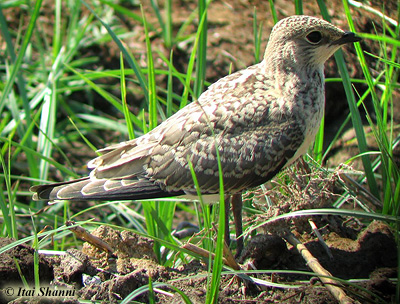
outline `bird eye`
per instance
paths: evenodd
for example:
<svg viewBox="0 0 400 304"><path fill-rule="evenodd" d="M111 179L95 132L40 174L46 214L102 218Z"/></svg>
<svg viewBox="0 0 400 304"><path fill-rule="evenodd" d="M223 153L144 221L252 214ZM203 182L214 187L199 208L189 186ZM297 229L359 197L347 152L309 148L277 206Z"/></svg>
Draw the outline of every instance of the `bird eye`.
<svg viewBox="0 0 400 304"><path fill-rule="evenodd" d="M314 31L310 33L306 36L306 38L311 44L317 44L322 40L322 36L321 32L317 31Z"/></svg>

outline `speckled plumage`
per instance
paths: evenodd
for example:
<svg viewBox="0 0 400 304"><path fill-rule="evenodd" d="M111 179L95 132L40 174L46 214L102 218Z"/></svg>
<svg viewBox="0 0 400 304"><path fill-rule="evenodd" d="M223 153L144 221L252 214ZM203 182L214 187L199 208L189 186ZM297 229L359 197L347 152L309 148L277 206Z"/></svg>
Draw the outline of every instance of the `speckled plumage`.
<svg viewBox="0 0 400 304"><path fill-rule="evenodd" d="M223 173L225 193L234 194L266 182L284 167L289 165L304 153L314 138L322 118L324 105L324 81L323 64L343 44L361 40L352 33L345 32L327 22L317 18L305 16L292 16L282 20L272 30L263 62L223 78L212 85L198 99L179 111L150 132L137 139L114 145L100 151L104 154L91 161L88 166L91 170L90 176L76 181L32 187L35 200L84 199L106 200L155 198L196 193L189 167L188 160L193 164L202 194L214 194L219 192L218 165L215 148L219 151Z"/></svg>

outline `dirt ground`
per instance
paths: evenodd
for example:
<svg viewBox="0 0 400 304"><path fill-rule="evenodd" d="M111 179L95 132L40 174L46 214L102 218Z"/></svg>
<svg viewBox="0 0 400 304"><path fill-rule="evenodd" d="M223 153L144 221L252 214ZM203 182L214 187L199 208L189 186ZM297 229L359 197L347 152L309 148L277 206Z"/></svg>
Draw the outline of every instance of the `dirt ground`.
<svg viewBox="0 0 400 304"><path fill-rule="evenodd" d="M150 276L153 282L169 283L178 288L188 296L193 303L204 303L207 289L207 265L205 261L194 260L188 264L175 268L162 267L156 262L152 248L154 241L126 231L117 231L105 226L101 226L92 233L109 244L113 253L107 253L87 243L80 249L70 249L62 256L53 256L39 255L41 284L52 284L60 289L73 291L73 297L25 297L16 297L21 286L19 274L14 265L15 259L28 282L32 282L33 254L34 250L23 243L2 255L0 261L0 287L4 290L11 287L15 289L14 297L2 295L0 303L6 303L12 299L14 303L58 303L61 299L67 303L80 303L75 299L97 300L106 303L116 303L141 286L148 284ZM302 233L301 238L311 240L303 242L305 246L327 271L336 277L343 279L358 279L357 283L363 290L346 285L340 287L354 302L348 303L394 303L395 285L391 279L396 277L397 253L395 240L390 228L381 222L373 222L367 227L354 225L351 221L344 222L341 218L331 217L320 221L326 225L322 232L330 251L331 257L320 243L308 233ZM240 282L229 275L223 276L218 303L337 303L337 301L316 277L302 275L279 273L284 270L310 271L304 259L293 246L289 246L277 235L260 233L249 242L240 260L243 269L273 270L269 274L255 275L259 279L275 283L292 284L304 281L300 287L291 289L275 288ZM181 297L168 287L161 287L156 293L156 303L184 303ZM148 303L148 293L143 293L133 299L141 303ZM12 243L11 239L0 239L0 247Z"/></svg>
<svg viewBox="0 0 400 304"><path fill-rule="evenodd" d="M310 271L306 262L296 249L281 238L283 230L290 231L302 241L307 248L332 275L344 279L366 279L355 283L364 290L346 285L340 287L356 303L394 303L395 285L391 279L397 277L397 251L395 239L390 227L380 221L366 225L355 219L331 216L313 218L319 228L332 256L324 248L309 228L308 218L286 220L271 224L260 230L258 235L246 243L245 251L239 260L243 269L270 269ZM152 251L153 241L125 231L116 231L106 227L99 227L93 234L109 244L113 253L106 253L87 243L81 248L67 250L66 255L56 256L40 255L40 278L46 285L50 282L65 289L72 289L80 299L97 300L107 303L116 303L141 286L148 284L150 276L153 282L169 282L174 279L181 279L172 284L183 291L193 303L204 303L207 289L207 265L205 261L197 260L176 268L168 268L158 265ZM208 57L207 80L213 82L228 73L231 64L234 71L253 64L253 11L256 6L258 19L264 25L262 49L264 48L272 25L268 1L246 0L242 1L215 1L209 6ZM303 281L302 287L290 289L276 288L240 283L230 275L223 276L218 303L337 303L337 301L318 279L303 275L286 274L278 272L267 275L257 275L257 278L280 283L289 283ZM326 180L311 187L298 186L296 197L282 197L279 191L269 193L275 204L265 217L308 208L327 207L332 202L335 184ZM28 282L32 282L33 248L22 244L0 256L0 289L15 284L20 286L20 275L15 265L15 260ZM326 130L333 135L348 111L345 95L339 84L329 83L327 87L326 118ZM334 167L358 152L355 147L343 140L343 145L336 146L326 163ZM115 45L109 44L87 53L95 52L104 59L104 68L119 68L119 51ZM379 29L380 19L364 11L352 10L358 32L373 32L372 20L376 20ZM194 1L173 1L174 27L178 28L195 6ZM346 21L339 1L329 1L328 8L334 24L346 29ZM362 77L353 48L349 46L344 50L351 77ZM160 288L167 292L156 292L156 303L184 303L181 297L169 288ZM141 62L145 62L145 43L136 36L125 41ZM174 63L183 70L190 52L188 45L177 45L175 52ZM275 4L280 18L294 14L293 1L277 0ZM304 14L320 16L315 1L304 1ZM44 303L44 298L20 298L14 293L14 303ZM326 77L338 77L335 62L331 59L326 66ZM123 20L124 25L143 35L143 28L129 20ZM379 53L378 46L363 41L363 48L372 53ZM144 5L145 11L150 23L157 23L149 5ZM395 14L397 7L396 1L385 1L389 13ZM81 153L77 148L70 156L82 165ZM137 296L134 300L143 303L149 302L148 293ZM160 40L155 38L153 44L168 55ZM10 243L11 239L0 239L0 248ZM75 297L65 299L65 303L78 303ZM49 303L58 303L60 298L47 298ZM2 297L0 303L8 302L12 297ZM377 63L371 59L370 64L378 70ZM372 2L379 11L381 4ZM395 117L396 123L400 122L400 117ZM195 23L191 30L196 31ZM140 12L138 7L131 8ZM398 102L399 96L393 96ZM400 113L395 108L393 113ZM156 60L156 65L162 63Z"/></svg>

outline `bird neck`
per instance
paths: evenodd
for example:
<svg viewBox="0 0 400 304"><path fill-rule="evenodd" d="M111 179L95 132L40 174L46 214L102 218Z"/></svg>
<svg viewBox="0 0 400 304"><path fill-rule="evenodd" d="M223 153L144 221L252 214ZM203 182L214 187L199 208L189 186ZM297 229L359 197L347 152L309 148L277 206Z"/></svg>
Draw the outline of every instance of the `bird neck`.
<svg viewBox="0 0 400 304"><path fill-rule="evenodd" d="M268 44L264 56L263 63L265 67L265 70L270 72L272 77L282 75L290 75L291 78L294 75L299 75L303 79L307 79L307 75L314 75L316 72L323 75L324 61L313 60L314 56L312 52L300 52L301 48L293 43L284 43Z"/></svg>
<svg viewBox="0 0 400 304"><path fill-rule="evenodd" d="M325 98L324 79L324 65L317 66L313 65L304 65L296 64L289 60L280 60L272 57L266 58L260 64L271 84L274 88L273 92L277 98L277 100L281 100L280 110L289 113L293 115L305 118L306 129L308 129L308 117L316 117L316 123L312 122L312 125L319 123L323 112Z"/></svg>
<svg viewBox="0 0 400 304"><path fill-rule="evenodd" d="M279 94L285 94L283 96L297 94L301 92L307 94L307 90L310 94L315 94L315 90L309 91L310 89L314 88L319 91L323 90L324 84L324 65L313 65L303 64L295 60L282 60L274 56L268 58L266 57L260 64L262 69L266 74L268 79L273 81L275 89L279 91Z"/></svg>

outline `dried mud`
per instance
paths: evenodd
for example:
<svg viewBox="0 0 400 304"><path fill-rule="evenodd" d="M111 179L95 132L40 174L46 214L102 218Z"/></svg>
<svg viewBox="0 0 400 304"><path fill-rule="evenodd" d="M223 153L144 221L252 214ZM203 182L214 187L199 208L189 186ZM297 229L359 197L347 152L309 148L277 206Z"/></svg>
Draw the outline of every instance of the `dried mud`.
<svg viewBox="0 0 400 304"><path fill-rule="evenodd" d="M175 268L162 267L156 262L152 248L154 241L125 231L117 231L103 225L92 233L113 247L113 254L107 253L85 242L82 250L70 249L63 255L55 257L40 255L40 278L43 283L50 283L61 288L74 290L78 299L97 300L109 303L116 303L140 287L148 284L150 277L153 282L169 283L182 291L195 303L204 303L207 289L207 265L205 261L194 260L188 264ZM306 263L294 247L287 245L278 235L266 234L258 234L247 245L241 260L243 269L268 269L270 275L256 275L259 279L288 284L301 280L305 282L302 287L295 289L286 289L247 285L228 275L222 277L218 303L338 303L315 277L280 273L280 270L310 271ZM381 222L372 222L369 226L359 231L353 231L357 236L355 240L342 236L349 233L344 228L341 234L326 228L323 234L332 256L328 255L323 246L311 236L312 240L304 243L307 248L333 276L348 280L362 278L367 280L356 283L390 303L395 293L395 284L390 279L396 277L397 256L396 244L390 228ZM33 249L25 245L20 245L0 256L0 287L20 286L20 277L15 265L16 260L19 265L22 273L28 281L32 283ZM343 290L353 299L363 303L376 303L377 299L365 292L344 284ZM165 293L155 292L156 303L184 303L181 297L170 288L160 287ZM51 303L60 302L60 298L36 298L25 298L28 303L47 301ZM146 292L133 299L139 302L148 303L148 295ZM5 246L13 241L9 239L0 239L0 245ZM75 298L62 298L70 303L79 303ZM24 298L14 298L14 303L21 303ZM9 301L10 297L2 298Z"/></svg>

